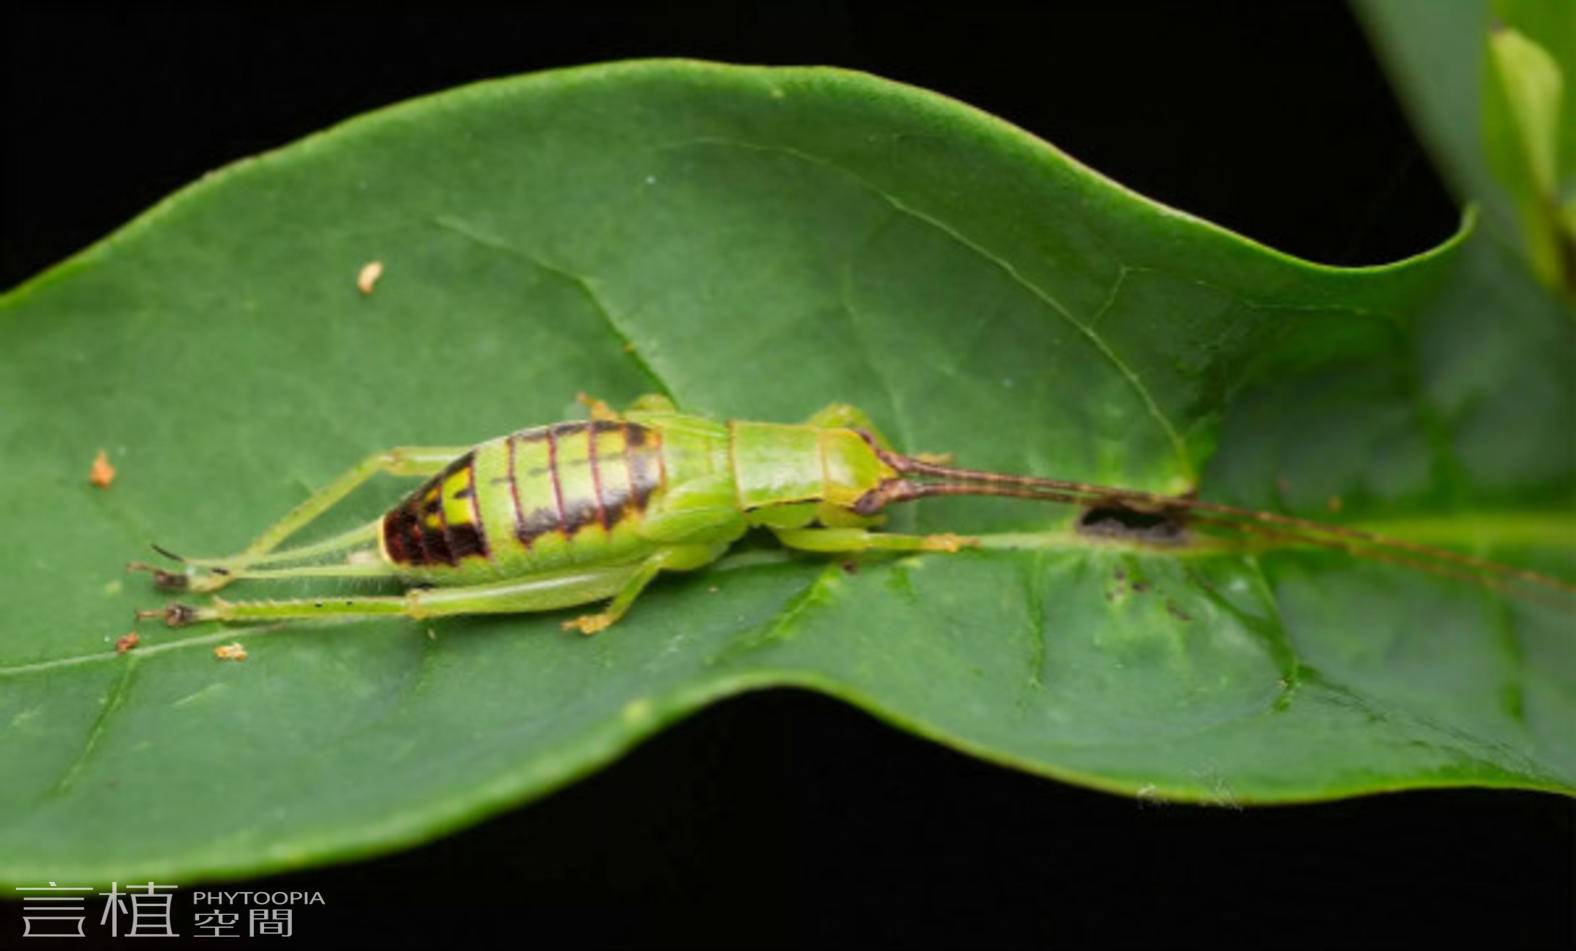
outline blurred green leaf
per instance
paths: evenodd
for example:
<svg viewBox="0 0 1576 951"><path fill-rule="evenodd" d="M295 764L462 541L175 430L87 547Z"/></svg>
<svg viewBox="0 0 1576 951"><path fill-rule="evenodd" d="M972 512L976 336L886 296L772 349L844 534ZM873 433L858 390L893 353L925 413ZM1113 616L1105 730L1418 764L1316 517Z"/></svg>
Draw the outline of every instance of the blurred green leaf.
<svg viewBox="0 0 1576 951"><path fill-rule="evenodd" d="M1559 120L1563 81L1558 66L1545 50L1513 30L1506 28L1490 32L1488 81L1491 91L1485 104L1485 132L1490 161L1513 193L1546 200L1554 196L1556 185L1556 162L1560 138Z"/></svg>
<svg viewBox="0 0 1576 951"><path fill-rule="evenodd" d="M1576 784L1576 668L1568 608L1329 552L1170 554L1092 543L1068 532L1070 512L1011 500L944 500L909 508L896 527L995 533L1019 547L863 562L856 571L754 541L709 571L660 580L617 628L590 640L560 632L557 615L172 632L151 628L130 655L112 650L132 611L161 598L121 568L153 539L187 552L230 551L367 452L398 444L461 444L574 414L579 389L619 402L654 388L715 416L796 420L833 398L861 403L903 448L954 452L964 464L1164 490L1348 520L1569 576L1572 568L1571 323L1500 249L1468 229L1444 247L1393 266L1346 270L1300 262L1126 191L1007 124L936 95L844 71L649 62L585 68L472 86L370 115L204 179L81 255L0 299L0 515L16 541L5 555L10 607L0 629L0 875L5 881L237 875L375 852L428 838L569 782L699 705L745 690L788 684L838 696L902 727L994 761L1122 793L1234 804L1316 799L1407 787L1473 784L1568 791ZM390 481L359 494L328 530L370 517L402 491ZM102 446L119 472L107 491L86 484L87 465ZM372 259L386 266L373 294L358 293L354 277ZM210 649L238 639L247 662L216 662Z"/></svg>
<svg viewBox="0 0 1576 951"><path fill-rule="evenodd" d="M1354 0L1413 120L1462 201L1481 205L1488 230L1525 255L1532 270L1546 286L1576 302L1576 230L1569 226L1570 209L1576 199L1576 98L1569 92L1576 69L1576 0Z"/></svg>
<svg viewBox="0 0 1576 951"><path fill-rule="evenodd" d="M1561 245L1570 241L1563 237L1555 169L1561 136L1559 123L1563 81L1558 66L1545 50L1511 28L1492 30L1488 40L1489 55L1484 98L1484 135L1491 166L1517 203L1525 243L1535 275L1548 287L1559 288L1565 279L1562 274Z"/></svg>

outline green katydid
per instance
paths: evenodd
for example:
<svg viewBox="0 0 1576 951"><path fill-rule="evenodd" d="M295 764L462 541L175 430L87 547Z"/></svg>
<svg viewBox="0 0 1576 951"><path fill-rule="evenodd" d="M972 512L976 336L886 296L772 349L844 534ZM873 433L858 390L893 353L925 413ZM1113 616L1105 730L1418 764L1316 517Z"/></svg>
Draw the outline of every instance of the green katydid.
<svg viewBox="0 0 1576 951"><path fill-rule="evenodd" d="M877 531L888 504L937 495L999 495L1069 503L1146 519L1178 535L1191 526L1331 548L1514 591L1551 589L1569 596L1576 587L1557 577L1351 528L1195 499L1069 481L963 469L926 455L906 456L895 451L863 413L848 404L832 404L798 425L712 419L679 412L668 398L647 395L619 414L591 399L591 419L527 429L468 448L397 448L374 455L311 496L236 556L185 560L183 570L169 571L135 563L168 589L209 592L242 578L391 577L409 586L403 595L230 602L216 597L203 607L176 603L137 616L163 618L171 627L207 621L243 622L401 615L413 618L552 610L611 599L603 610L565 622L565 627L593 634L618 620L659 572L697 569L713 562L751 527L766 527L788 548L825 553L854 553L874 550L956 552L981 540L956 534L911 535ZM378 473L427 478L411 495L369 524L315 544L283 550L278 546Z"/></svg>

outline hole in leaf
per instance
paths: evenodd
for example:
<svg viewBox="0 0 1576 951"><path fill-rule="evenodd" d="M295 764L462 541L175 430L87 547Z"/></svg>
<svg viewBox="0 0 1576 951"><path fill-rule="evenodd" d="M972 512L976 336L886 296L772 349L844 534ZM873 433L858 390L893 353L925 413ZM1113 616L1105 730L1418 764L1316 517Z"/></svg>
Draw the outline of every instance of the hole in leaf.
<svg viewBox="0 0 1576 951"><path fill-rule="evenodd" d="M1182 513L1176 510L1152 511L1141 511L1110 503L1085 508L1078 521L1077 530L1080 534L1109 538L1122 538L1156 544L1176 545L1186 541L1186 531Z"/></svg>

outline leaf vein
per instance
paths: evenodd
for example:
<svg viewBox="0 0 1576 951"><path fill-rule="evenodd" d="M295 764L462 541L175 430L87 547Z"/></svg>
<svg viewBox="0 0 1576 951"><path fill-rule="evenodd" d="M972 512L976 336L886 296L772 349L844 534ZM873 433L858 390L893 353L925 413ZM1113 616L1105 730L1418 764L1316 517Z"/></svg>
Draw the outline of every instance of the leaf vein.
<svg viewBox="0 0 1576 951"><path fill-rule="evenodd" d="M1170 444L1179 466L1191 480L1195 471L1178 431L1140 377L1092 326L1076 317L1066 305L1022 274L1013 264L939 219L907 204L857 173L827 159L783 145L765 145L718 138L698 137L665 147L671 150L693 145L713 145L788 155L818 166L828 168L847 176L889 204L900 213L935 229L995 266L1084 337L1118 373L1133 391L1149 415L1160 428Z"/></svg>
<svg viewBox="0 0 1576 951"><path fill-rule="evenodd" d="M536 267L574 285L587 300L623 353L660 393L679 403L672 388L644 355L630 333L597 289L595 281L559 265L552 264L533 253L486 234L459 218L451 215L438 215L431 219L435 225L489 249L521 258Z"/></svg>
<svg viewBox="0 0 1576 951"><path fill-rule="evenodd" d="M67 792L76 781L85 766L99 747L99 743L114 715L124 703L137 663L136 658L128 657L124 668L113 684L103 702L103 707L92 724L77 756L65 769L45 798L56 798Z"/></svg>

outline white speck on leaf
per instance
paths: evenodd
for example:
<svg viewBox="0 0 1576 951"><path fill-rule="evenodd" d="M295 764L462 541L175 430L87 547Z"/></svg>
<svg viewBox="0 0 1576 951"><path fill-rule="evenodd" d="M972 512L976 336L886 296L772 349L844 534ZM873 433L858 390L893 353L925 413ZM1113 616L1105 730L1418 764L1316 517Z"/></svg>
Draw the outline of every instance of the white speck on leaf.
<svg viewBox="0 0 1576 951"><path fill-rule="evenodd" d="M374 260L364 265L359 272L356 283L358 288L363 295L370 295L373 291L376 283L382 275L384 267L382 261Z"/></svg>

